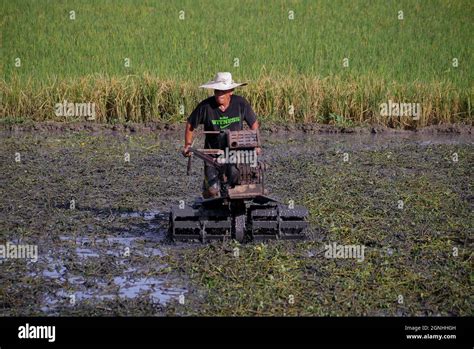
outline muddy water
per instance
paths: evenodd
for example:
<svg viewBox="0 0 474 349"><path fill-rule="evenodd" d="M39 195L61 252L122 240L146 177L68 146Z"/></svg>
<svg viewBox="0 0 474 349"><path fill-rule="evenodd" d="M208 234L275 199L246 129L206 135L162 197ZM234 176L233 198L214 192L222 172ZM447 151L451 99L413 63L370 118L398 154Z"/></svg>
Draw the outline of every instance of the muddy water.
<svg viewBox="0 0 474 349"><path fill-rule="evenodd" d="M163 258L170 249L181 248L166 243L168 206L180 200L192 201L199 194L202 165L195 160L191 178L185 176L186 162L178 153L182 142L180 133L124 135L120 133L100 134L79 133L63 134L42 132L38 133L10 133L2 132L0 145L2 169L1 236L0 243L13 242L38 245L39 261L3 260L1 265L5 288L11 292L12 297L24 298L30 305L27 310L21 299L10 300L7 314L64 314L65 310L91 303L100 304L107 300L116 302L145 299L149 302L164 305L187 293L186 281L169 272ZM321 167L344 166L344 154L349 155L349 162L368 152L382 152L413 161L414 170L426 151L441 148L447 158L459 147L473 151L474 139L471 135L433 135L402 132L393 134L320 134L310 135L302 133L263 134L264 146L263 160L269 164L267 183L273 194L282 199L303 196L298 190L308 163ZM124 152L130 154L130 161L123 161ZM15 161L15 153L21 154L21 161Z"/></svg>
<svg viewBox="0 0 474 349"><path fill-rule="evenodd" d="M179 296L186 292L185 288L179 286L179 282L171 282L169 276L150 273L147 263L133 263L128 259L139 258L145 261L165 255L161 246L166 237L166 228L164 223L163 214L159 211L129 212L120 213L120 219L142 221L140 229L132 234L106 235L100 237L94 236L76 236L64 235L58 236L62 247L55 247L40 257L34 268L28 275L35 278L43 278L65 286L54 291L45 293L40 305L40 311L47 313L57 313L57 307L67 302L71 305L87 301L97 302L119 298L124 299L138 299L142 296L148 297L151 302L165 304L171 300L179 300ZM110 256L117 260L121 271L116 275L111 277L104 271L105 279L99 274L92 277L84 276L80 266L101 263L104 256ZM79 267L77 271L70 271L64 256L70 256ZM153 265L154 269L161 270L167 268L164 264Z"/></svg>

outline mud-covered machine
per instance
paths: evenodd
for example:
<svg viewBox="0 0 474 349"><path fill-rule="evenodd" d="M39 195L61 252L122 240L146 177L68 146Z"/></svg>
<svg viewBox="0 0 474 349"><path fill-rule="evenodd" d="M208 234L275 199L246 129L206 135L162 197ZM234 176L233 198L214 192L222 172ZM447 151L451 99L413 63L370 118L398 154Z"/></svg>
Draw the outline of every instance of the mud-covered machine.
<svg viewBox="0 0 474 349"><path fill-rule="evenodd" d="M256 160L252 163L243 161L236 163L225 162L221 160L226 151L241 154L256 154L256 148L260 146L259 132L255 130L231 131L230 130L203 132L219 138L219 149L200 149L190 148L191 156L188 160L188 176L190 172L192 155L196 157L217 169L220 183L220 192L218 197L206 199L199 198L191 205L187 205L183 202L171 208L169 220L169 234L172 240L194 240L199 239L202 243L214 239L235 239L241 242L256 240L279 239L300 239L304 237L307 226L307 210L301 206L285 204L268 196L264 181L265 163Z"/></svg>

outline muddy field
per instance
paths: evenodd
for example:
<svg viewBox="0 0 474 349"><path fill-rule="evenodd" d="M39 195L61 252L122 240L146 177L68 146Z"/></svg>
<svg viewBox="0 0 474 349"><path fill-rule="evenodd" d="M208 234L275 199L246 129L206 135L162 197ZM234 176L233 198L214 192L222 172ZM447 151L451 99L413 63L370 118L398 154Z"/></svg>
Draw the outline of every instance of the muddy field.
<svg viewBox="0 0 474 349"><path fill-rule="evenodd" d="M233 241L203 245L195 243L170 243L166 238L168 207L183 199L190 202L200 193L202 166L196 159L192 177L186 177L186 161L178 152L182 143L182 132L174 130L125 130L102 129L53 131L41 126L29 131L2 131L0 145L1 178L0 223L0 244L38 246L38 260L14 258L0 259L0 316L30 315L317 315L387 315L404 316L473 315L473 278L474 138L470 133L402 132L369 132L337 133L291 131L281 132L264 132L264 159L270 167L265 180L273 196L305 205L310 211L310 229L306 240L299 242L277 242L240 245ZM364 260L325 258L325 244L334 243L349 245L357 244L366 246Z"/></svg>

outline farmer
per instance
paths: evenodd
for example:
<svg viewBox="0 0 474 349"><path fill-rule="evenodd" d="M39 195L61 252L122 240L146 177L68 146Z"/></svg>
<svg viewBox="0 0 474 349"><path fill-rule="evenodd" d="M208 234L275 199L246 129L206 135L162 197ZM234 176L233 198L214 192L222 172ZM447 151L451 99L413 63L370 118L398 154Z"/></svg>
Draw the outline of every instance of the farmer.
<svg viewBox="0 0 474 349"><path fill-rule="evenodd" d="M233 131L243 130L244 120L251 130L257 130L259 126L256 116L250 105L243 97L233 94L234 88L247 85L247 83L235 83L230 72L218 72L213 80L208 82L200 87L214 90L214 95L202 101L195 109L187 119L185 131L185 144L182 152L184 156L190 156L189 149L192 145L193 131L197 128L199 124L204 124L204 131L218 131L226 129ZM219 182L217 170L205 163L204 169L203 198L207 198L219 197ZM205 143L205 148L219 148L219 139L216 135L210 134L206 134ZM261 150L257 148L257 154L260 154Z"/></svg>

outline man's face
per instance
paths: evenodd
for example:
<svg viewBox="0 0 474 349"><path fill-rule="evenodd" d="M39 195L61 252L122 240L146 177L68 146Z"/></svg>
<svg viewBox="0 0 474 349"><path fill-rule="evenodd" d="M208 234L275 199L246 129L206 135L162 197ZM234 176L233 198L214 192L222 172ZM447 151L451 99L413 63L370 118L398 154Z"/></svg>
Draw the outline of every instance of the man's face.
<svg viewBox="0 0 474 349"><path fill-rule="evenodd" d="M232 89L230 90L214 90L214 94L216 101L219 105L227 105L230 101L232 93L233 95L233 91Z"/></svg>

